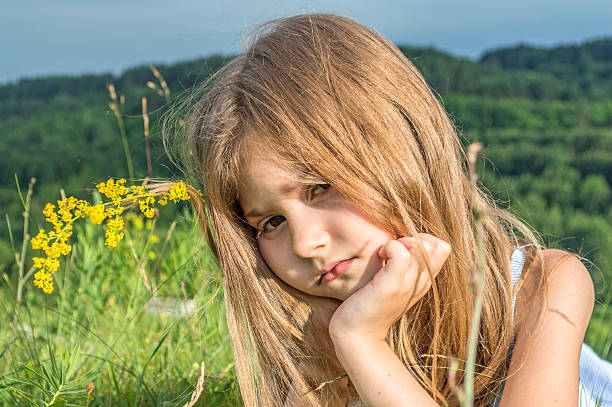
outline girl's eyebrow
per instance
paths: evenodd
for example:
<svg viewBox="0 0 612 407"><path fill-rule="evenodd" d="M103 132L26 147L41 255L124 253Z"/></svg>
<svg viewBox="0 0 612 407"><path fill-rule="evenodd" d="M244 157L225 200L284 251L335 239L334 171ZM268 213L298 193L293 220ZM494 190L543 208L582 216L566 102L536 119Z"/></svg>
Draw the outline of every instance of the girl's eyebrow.
<svg viewBox="0 0 612 407"><path fill-rule="evenodd" d="M279 188L281 195L288 195L302 188L303 186L302 184L295 182L283 183ZM244 219L251 218L256 218L265 215L267 211L256 208L254 208L244 214Z"/></svg>
<svg viewBox="0 0 612 407"><path fill-rule="evenodd" d="M244 216L245 220L247 218L256 218L261 216L265 213L264 212L259 210L256 208L255 208L246 213Z"/></svg>

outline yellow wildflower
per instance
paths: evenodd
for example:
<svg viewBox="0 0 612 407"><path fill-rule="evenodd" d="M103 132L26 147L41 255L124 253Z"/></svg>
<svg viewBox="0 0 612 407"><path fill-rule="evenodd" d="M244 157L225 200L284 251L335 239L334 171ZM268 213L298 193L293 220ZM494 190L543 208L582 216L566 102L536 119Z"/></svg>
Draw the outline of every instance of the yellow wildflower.
<svg viewBox="0 0 612 407"><path fill-rule="evenodd" d="M34 284L38 287L42 289L46 294L50 294L53 290L53 283L51 275L43 270L34 273Z"/></svg>
<svg viewBox="0 0 612 407"><path fill-rule="evenodd" d="M121 233L124 227L124 221L122 217L118 216L114 218L109 220L106 225L106 230L105 235L106 239L104 244L109 247L116 247L118 242L122 240L125 234Z"/></svg>
<svg viewBox="0 0 612 407"><path fill-rule="evenodd" d="M146 189L144 187L140 186L132 186L131 189L132 193L136 195L146 195L147 193Z"/></svg>
<svg viewBox="0 0 612 407"><path fill-rule="evenodd" d="M180 181L175 184L169 188L169 192L167 198L169 200L171 200L175 203L181 200L189 200L190 198L188 194L186 189L186 185L181 181Z"/></svg>
<svg viewBox="0 0 612 407"><path fill-rule="evenodd" d="M155 202L155 198L150 195L140 200L139 201L139 208L142 213L148 218L153 218L154 214L154 209L149 205L153 205Z"/></svg>
<svg viewBox="0 0 612 407"><path fill-rule="evenodd" d="M114 247L125 237L123 231L125 224L122 214L125 209L124 204L128 205L138 203L141 212L148 218L154 217L156 197L160 206L166 205L169 200L176 202L190 199L184 183L180 181L170 187L167 193L150 193L142 186L125 187L126 179L120 179L116 181L112 178L96 185L97 190L110 201L91 205L86 201L70 197L57 201L57 206L49 203L44 207L43 212L45 219L54 227L48 232L41 228L38 234L30 240L33 249L44 251L46 257L33 257L34 268L39 270L34 274L34 284L46 293L51 293L53 289L53 274L58 270L60 263L59 258L70 253L72 248L68 241L73 231L72 223L77 219L88 217L92 224L100 224L105 223L105 246ZM142 227L142 219L136 215L134 225ZM160 239L154 235L150 238L152 243L157 243ZM148 256L152 259L156 257L155 251L149 251ZM152 223L147 222L145 227L150 228Z"/></svg>
<svg viewBox="0 0 612 407"><path fill-rule="evenodd" d="M34 257L33 260L35 269L36 268L43 268L45 260L45 258L38 257Z"/></svg>
<svg viewBox="0 0 612 407"><path fill-rule="evenodd" d="M43 215L45 215L47 217L51 216L55 209L55 207L53 204L49 203L48 202L43 210Z"/></svg>
<svg viewBox="0 0 612 407"><path fill-rule="evenodd" d="M106 217L106 215L104 211L104 206L103 204L99 204L92 207L86 208L85 212L89 217L93 225L94 224L101 224L104 220Z"/></svg>
<svg viewBox="0 0 612 407"><path fill-rule="evenodd" d="M47 246L47 241L48 243L49 238L43 229L40 229L38 235L31 239L31 242L32 248L38 250L38 249L42 249Z"/></svg>

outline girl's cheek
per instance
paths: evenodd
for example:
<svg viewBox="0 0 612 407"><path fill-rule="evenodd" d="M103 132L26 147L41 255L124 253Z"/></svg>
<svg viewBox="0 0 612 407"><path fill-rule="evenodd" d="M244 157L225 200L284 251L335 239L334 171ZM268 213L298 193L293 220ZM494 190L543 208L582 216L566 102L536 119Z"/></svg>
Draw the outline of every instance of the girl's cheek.
<svg viewBox="0 0 612 407"><path fill-rule="evenodd" d="M261 254L264 261L267 265L274 273L278 275L277 270L282 267L283 259L286 255L283 248L279 247L275 242L263 240L259 244L259 249Z"/></svg>
<svg viewBox="0 0 612 407"><path fill-rule="evenodd" d="M262 257L265 263L270 267L270 260L266 243L265 243L261 241L258 244L259 250Z"/></svg>

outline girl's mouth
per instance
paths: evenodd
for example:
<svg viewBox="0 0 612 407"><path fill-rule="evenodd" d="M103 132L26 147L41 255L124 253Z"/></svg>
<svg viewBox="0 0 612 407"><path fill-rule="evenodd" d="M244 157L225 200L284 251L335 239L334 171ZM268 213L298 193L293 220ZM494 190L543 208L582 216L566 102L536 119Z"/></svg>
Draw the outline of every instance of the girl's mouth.
<svg viewBox="0 0 612 407"><path fill-rule="evenodd" d="M329 282L335 279L339 276L344 273L344 272L352 262L356 258L354 257L349 259L343 260L337 263L328 271L322 274L319 280L318 285Z"/></svg>

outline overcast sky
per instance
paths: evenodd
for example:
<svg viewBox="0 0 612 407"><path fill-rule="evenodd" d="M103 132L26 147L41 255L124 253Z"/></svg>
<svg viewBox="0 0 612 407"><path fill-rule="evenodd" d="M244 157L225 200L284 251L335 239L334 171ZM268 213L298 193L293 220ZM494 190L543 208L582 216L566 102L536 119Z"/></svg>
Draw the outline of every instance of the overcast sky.
<svg viewBox="0 0 612 407"><path fill-rule="evenodd" d="M575 44L589 39L612 35L612 0L606 0L472 0L378 0L374 1L352 0L68 0L0 0L0 83L34 76L91 72L120 72L129 67L145 63L169 63L201 57L214 53L235 54L240 48L241 35L257 24L270 19L305 12L334 12L346 15L372 27L397 44L418 45L431 45L456 55L477 58L483 51L524 42L535 45Z"/></svg>

